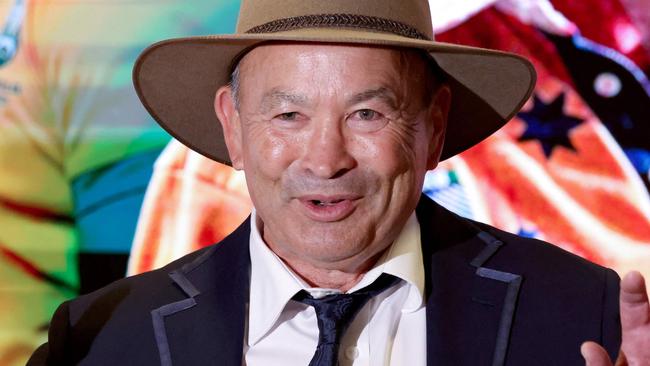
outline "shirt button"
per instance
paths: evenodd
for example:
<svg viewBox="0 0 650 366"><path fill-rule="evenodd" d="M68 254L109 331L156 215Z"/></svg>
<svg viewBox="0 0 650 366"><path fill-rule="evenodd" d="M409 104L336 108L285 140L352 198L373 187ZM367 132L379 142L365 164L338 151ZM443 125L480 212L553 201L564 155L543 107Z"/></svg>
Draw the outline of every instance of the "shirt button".
<svg viewBox="0 0 650 366"><path fill-rule="evenodd" d="M359 355L359 352L357 348L358 347L352 346L348 347L347 347L345 351L345 355L348 360L352 360L356 359Z"/></svg>

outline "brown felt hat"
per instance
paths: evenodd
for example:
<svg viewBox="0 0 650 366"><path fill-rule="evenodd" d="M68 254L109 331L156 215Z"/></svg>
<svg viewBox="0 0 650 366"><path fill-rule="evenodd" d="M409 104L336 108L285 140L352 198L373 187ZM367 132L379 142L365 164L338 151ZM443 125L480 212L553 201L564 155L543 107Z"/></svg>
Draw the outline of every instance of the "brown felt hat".
<svg viewBox="0 0 650 366"><path fill-rule="evenodd" d="M270 41L291 42L319 42L412 48L427 51L444 72L452 93L452 101L442 156L443 160L459 153L483 140L501 127L518 111L528 98L534 87L536 76L533 66L525 58L513 54L434 41L428 0L242 0L236 34L216 35L171 39L156 43L144 50L135 63L133 77L136 91L144 106L165 130L190 148L212 159L226 164L230 164L221 126L214 111L213 103L217 88L228 83L234 65L244 53L259 44Z"/></svg>

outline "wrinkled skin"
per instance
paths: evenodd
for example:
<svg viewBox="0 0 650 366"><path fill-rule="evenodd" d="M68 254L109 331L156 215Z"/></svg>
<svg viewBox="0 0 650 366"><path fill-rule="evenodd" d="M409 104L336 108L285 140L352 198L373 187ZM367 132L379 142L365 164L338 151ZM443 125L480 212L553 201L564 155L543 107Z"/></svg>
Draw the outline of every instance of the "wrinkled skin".
<svg viewBox="0 0 650 366"><path fill-rule="evenodd" d="M397 236L419 200L425 173L436 166L441 152L450 97L449 89L444 86L425 92L425 62L413 53L390 49L340 45L292 44L275 44L257 47L247 54L240 63L239 107L233 101L231 87L222 87L216 94L215 109L222 124L233 167L245 171L249 191L263 228L263 237L268 246L311 285L346 290L354 285Z"/></svg>

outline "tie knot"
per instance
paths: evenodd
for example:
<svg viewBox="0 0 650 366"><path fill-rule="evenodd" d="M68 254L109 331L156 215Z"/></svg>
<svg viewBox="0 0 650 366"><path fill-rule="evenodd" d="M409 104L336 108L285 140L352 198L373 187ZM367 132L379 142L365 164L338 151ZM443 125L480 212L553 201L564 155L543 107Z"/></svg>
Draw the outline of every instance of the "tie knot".
<svg viewBox="0 0 650 366"><path fill-rule="evenodd" d="M297 293L292 299L314 307L317 317L319 332L319 346L329 344L338 346L344 333L356 315L367 302L373 297L379 294L399 281L399 279L391 275L386 274L382 274L377 280L370 285L353 293L347 294L337 294L329 295L316 299L303 290Z"/></svg>

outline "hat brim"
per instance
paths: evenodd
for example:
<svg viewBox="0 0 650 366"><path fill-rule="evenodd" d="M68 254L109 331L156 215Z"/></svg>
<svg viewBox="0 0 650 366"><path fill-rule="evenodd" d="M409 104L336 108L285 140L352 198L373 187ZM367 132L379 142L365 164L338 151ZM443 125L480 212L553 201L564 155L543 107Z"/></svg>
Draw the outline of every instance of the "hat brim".
<svg viewBox="0 0 650 366"><path fill-rule="evenodd" d="M446 74L452 96L452 100L441 160L445 160L479 143L507 123L524 104L532 92L536 79L534 68L528 60L516 54L440 42L410 39L396 35L352 29L303 29L271 34L238 34L179 38L162 41L152 45L143 51L135 63L133 74L134 86L143 105L157 122L174 137L190 148L207 157L225 164L231 164L223 136L223 131L214 111L213 102L217 89L229 82L232 61L248 49L268 41L336 43L413 48L427 51Z"/></svg>

